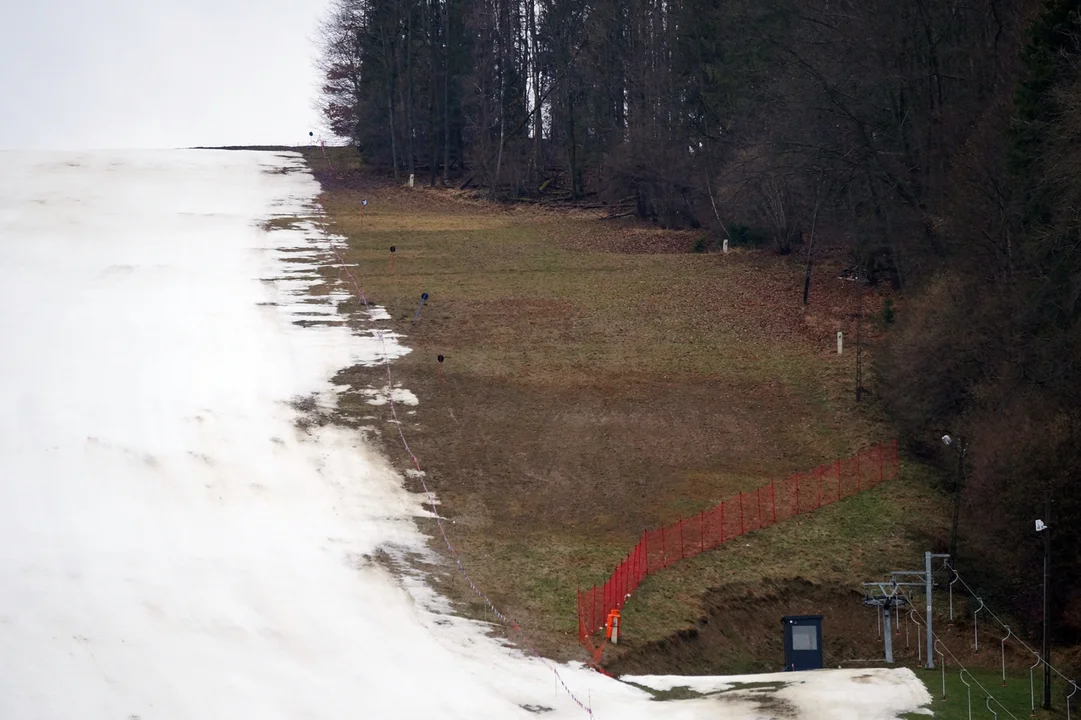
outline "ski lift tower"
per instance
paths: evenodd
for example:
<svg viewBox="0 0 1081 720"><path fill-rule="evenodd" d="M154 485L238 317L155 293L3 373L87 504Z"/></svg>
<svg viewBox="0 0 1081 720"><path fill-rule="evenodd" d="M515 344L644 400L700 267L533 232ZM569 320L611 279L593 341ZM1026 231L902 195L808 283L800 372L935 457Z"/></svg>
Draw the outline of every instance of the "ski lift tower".
<svg viewBox="0 0 1081 720"><path fill-rule="evenodd" d="M903 608L909 605L908 599L903 595L898 595L898 588L904 586L917 586L922 587L924 583L904 583L892 580L877 582L866 582L862 584L869 590L863 601L864 605L878 607L883 617L883 632L885 663L894 663L893 652L891 618L891 613L898 613Z"/></svg>

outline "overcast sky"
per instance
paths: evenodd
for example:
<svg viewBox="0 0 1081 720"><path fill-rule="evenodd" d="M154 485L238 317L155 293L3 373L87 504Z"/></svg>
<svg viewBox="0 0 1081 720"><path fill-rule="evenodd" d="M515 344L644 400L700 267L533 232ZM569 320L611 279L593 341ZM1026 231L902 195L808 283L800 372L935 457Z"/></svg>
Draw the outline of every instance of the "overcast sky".
<svg viewBox="0 0 1081 720"><path fill-rule="evenodd" d="M232 144L306 144L309 130L320 136L316 109L318 77L314 68L316 27L328 4L325 0L0 0L0 147L44 149L159 148Z"/></svg>

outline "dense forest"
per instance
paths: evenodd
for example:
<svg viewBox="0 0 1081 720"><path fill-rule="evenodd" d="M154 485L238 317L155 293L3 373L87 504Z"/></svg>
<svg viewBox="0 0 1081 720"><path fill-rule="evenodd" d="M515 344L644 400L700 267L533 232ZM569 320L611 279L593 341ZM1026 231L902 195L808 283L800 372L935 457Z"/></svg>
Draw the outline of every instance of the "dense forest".
<svg viewBox="0 0 1081 720"><path fill-rule="evenodd" d="M901 293L896 320L877 354L876 386L910 452L941 465L946 491L961 490L959 560L1024 617L1039 621L1041 539L1031 529L1037 516L1050 522L1053 541L1053 605L1058 643L1081 640L1081 548L1078 479L1081 453L1081 0L337 0L323 27L324 115L335 133L352 141L374 167L423 182L482 188L493 197L605 203L667 227L701 227L711 238L768 244L776 252L813 254L815 243L848 253L867 283L889 283ZM948 449L938 440L947 430L959 440Z"/></svg>

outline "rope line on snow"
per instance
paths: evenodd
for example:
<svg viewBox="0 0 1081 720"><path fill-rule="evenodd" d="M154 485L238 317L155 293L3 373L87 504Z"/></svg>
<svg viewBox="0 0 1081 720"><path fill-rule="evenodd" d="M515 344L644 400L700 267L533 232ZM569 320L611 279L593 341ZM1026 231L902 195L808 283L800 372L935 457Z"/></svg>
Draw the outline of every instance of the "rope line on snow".
<svg viewBox="0 0 1081 720"><path fill-rule="evenodd" d="M558 683L573 701L592 718L593 714L590 703L583 703L568 686L560 674L557 667L542 656L531 643L518 623L501 612L490 599L474 582L463 565L459 553L450 540L436 506L434 493L430 490L424 479L424 472L417 457L410 448L397 415L395 403L393 399L393 384L390 361L383 329L375 330L383 348L383 356L388 386L387 397L393 420L398 430L398 434L404 448L412 461L443 540L459 571L468 584L474 595L481 599L489 610L507 627L513 629L518 638L531 654L537 658L552 671ZM330 250L335 256L344 270L366 310L370 313L370 306L356 278L331 240L324 214L321 228Z"/></svg>

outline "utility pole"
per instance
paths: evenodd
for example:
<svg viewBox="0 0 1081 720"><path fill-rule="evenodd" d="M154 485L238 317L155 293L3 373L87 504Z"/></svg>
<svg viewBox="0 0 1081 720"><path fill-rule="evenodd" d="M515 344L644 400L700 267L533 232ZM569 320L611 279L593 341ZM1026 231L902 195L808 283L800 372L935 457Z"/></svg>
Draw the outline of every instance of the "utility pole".
<svg viewBox="0 0 1081 720"><path fill-rule="evenodd" d="M1043 570L1043 607L1042 652L1044 678L1043 689L1043 707L1046 711L1051 709L1051 679L1050 656L1049 613L1049 577L1051 545L1051 502L1050 485L1048 484L1045 501L1045 512L1044 547Z"/></svg>
<svg viewBox="0 0 1081 720"><path fill-rule="evenodd" d="M959 445L958 456L957 476L955 486L951 532L951 537L950 558L956 560L957 555L957 551L959 520L962 490L964 478L964 468L966 448L962 441Z"/></svg>
<svg viewBox="0 0 1081 720"><path fill-rule="evenodd" d="M934 664L932 648L934 648L933 640L932 617L932 602L933 580L931 563L933 558L949 558L949 554L936 554L926 550L925 555L925 568L924 572L926 607L926 646L927 650L925 667L928 669L934 669Z"/></svg>
<svg viewBox="0 0 1081 720"><path fill-rule="evenodd" d="M844 275L840 276L840 280L851 281L855 282L858 299L858 308L856 330L856 366L855 371L856 389L855 396L857 402L861 401L863 392L862 383L862 342L863 298L863 288L864 280L862 267L857 260L856 276Z"/></svg>
<svg viewBox="0 0 1081 720"><path fill-rule="evenodd" d="M968 445L962 437L954 437L946 433L942 438L943 443L956 451L958 456L957 467L957 474L954 485L949 557L956 565L957 555L958 531L962 489L964 480L965 460Z"/></svg>
<svg viewBox="0 0 1081 720"><path fill-rule="evenodd" d="M862 396L862 355L861 330L863 315L863 291L862 268L857 273L858 310L856 336L856 401L860 403Z"/></svg>

